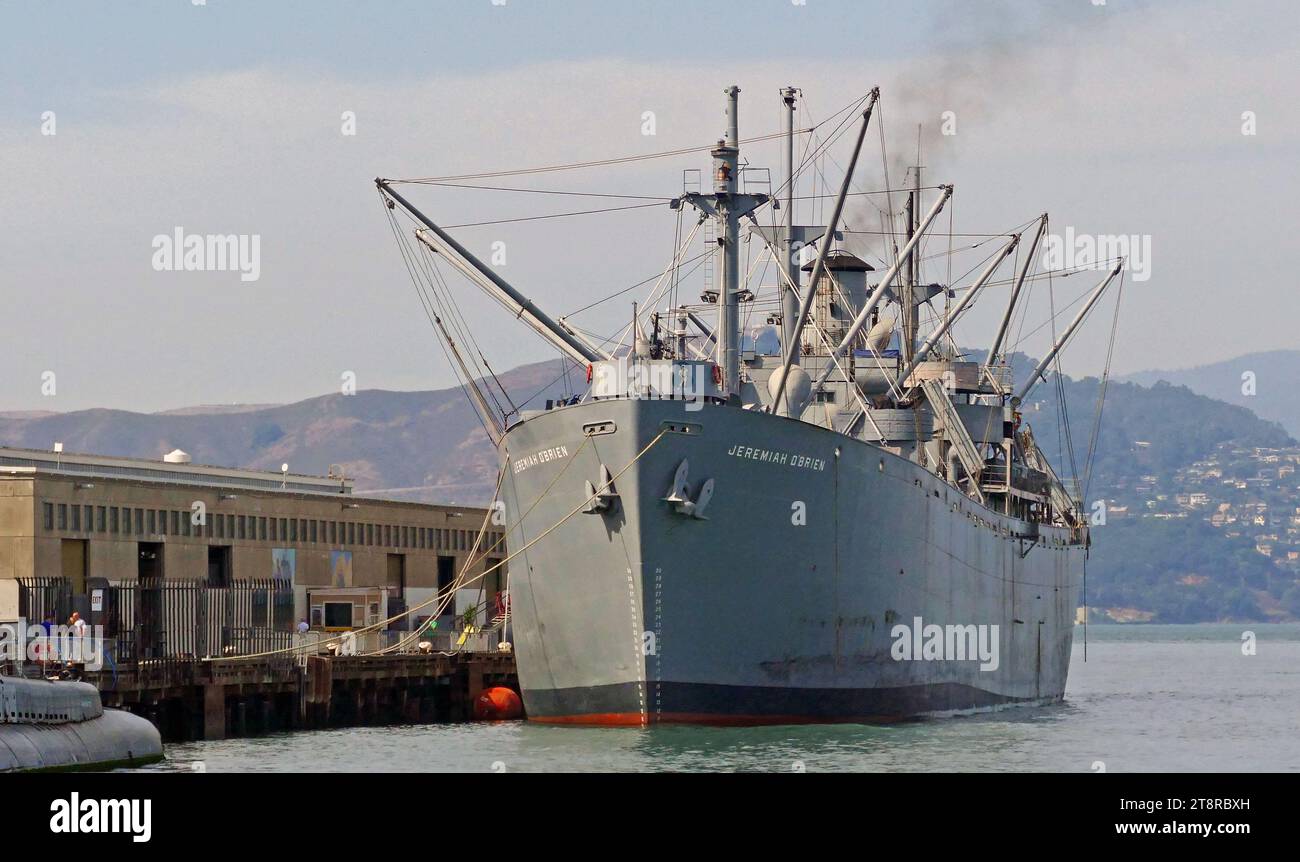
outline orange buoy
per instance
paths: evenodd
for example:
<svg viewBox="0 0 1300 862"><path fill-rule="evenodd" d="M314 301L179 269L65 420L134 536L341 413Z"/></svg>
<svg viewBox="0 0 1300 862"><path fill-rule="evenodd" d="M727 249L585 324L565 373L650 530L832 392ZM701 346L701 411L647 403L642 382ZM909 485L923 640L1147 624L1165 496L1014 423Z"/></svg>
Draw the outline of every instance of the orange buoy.
<svg viewBox="0 0 1300 862"><path fill-rule="evenodd" d="M492 721L513 720L522 717L523 711L522 703L519 696L513 689L502 686L496 686L482 692L474 702L474 719L482 721Z"/></svg>

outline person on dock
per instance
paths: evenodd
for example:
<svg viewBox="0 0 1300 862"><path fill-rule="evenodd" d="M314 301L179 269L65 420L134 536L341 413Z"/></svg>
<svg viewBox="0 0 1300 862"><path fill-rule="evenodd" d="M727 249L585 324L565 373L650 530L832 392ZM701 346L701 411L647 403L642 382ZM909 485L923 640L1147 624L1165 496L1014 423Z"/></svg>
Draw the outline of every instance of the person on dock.
<svg viewBox="0 0 1300 862"><path fill-rule="evenodd" d="M53 657L51 649L51 636L54 625L54 614L47 612L44 616L41 626L43 634L38 643L35 644L35 649L33 657L38 661L43 662L49 662Z"/></svg>
<svg viewBox="0 0 1300 862"><path fill-rule="evenodd" d="M72 638L69 655L65 657L65 661L74 662L80 662L84 660L86 630L87 626L85 621L78 612L73 611L68 621L68 626L71 630Z"/></svg>

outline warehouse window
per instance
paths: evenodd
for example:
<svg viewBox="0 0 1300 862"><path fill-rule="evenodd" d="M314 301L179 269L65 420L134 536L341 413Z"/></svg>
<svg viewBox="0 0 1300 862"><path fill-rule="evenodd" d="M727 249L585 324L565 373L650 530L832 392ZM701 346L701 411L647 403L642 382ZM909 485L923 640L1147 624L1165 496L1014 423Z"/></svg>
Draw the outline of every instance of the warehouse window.
<svg viewBox="0 0 1300 862"><path fill-rule="evenodd" d="M119 511L117 507L109 507L108 516L109 514L109 532L115 534L119 532Z"/></svg>
<svg viewBox="0 0 1300 862"><path fill-rule="evenodd" d="M71 508L71 531L80 531L81 527L81 509L79 505L74 504Z"/></svg>
<svg viewBox="0 0 1300 862"><path fill-rule="evenodd" d="M167 522L168 520L168 512L165 510L160 510L157 512L158 524L158 532L165 536L168 532Z"/></svg>
<svg viewBox="0 0 1300 862"><path fill-rule="evenodd" d="M42 506L43 510L43 524L45 530L53 530L54 526L54 507L52 503L47 502L43 502Z"/></svg>
<svg viewBox="0 0 1300 862"><path fill-rule="evenodd" d="M144 526L143 509L138 508L135 509L134 520L135 527L137 534L143 534Z"/></svg>
<svg viewBox="0 0 1300 862"><path fill-rule="evenodd" d="M267 540L267 518L263 516L258 518L258 527L259 539L264 541Z"/></svg>
<svg viewBox="0 0 1300 862"><path fill-rule="evenodd" d="M58 529L61 531L66 531L68 527L68 521L67 504L58 504Z"/></svg>
<svg viewBox="0 0 1300 862"><path fill-rule="evenodd" d="M318 526L318 522L315 518L309 521L309 525L310 543L317 543L319 530Z"/></svg>
<svg viewBox="0 0 1300 862"><path fill-rule="evenodd" d="M105 532L107 527L106 514L106 506L98 506L96 513L96 530L101 533Z"/></svg>

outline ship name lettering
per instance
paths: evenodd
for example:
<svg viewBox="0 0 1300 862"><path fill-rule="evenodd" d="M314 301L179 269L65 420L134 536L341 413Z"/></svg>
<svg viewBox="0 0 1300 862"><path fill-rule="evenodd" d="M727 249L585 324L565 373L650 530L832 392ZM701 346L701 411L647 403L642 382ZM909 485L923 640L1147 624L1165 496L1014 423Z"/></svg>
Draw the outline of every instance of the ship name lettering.
<svg viewBox="0 0 1300 862"><path fill-rule="evenodd" d="M568 447L561 445L549 448L522 457L513 461L513 472L517 474L532 467L555 460L569 457Z"/></svg>
<svg viewBox="0 0 1300 862"><path fill-rule="evenodd" d="M729 449L727 454L734 457L766 463L787 466L821 472L826 469L826 460L809 455L765 448L736 444Z"/></svg>

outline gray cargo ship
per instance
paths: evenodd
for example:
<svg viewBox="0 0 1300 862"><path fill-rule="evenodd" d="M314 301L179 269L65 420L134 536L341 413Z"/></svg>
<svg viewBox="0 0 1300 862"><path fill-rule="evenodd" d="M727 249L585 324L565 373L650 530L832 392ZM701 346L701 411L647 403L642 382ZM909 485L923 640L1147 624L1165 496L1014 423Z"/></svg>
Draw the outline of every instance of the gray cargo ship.
<svg viewBox="0 0 1300 862"><path fill-rule="evenodd" d="M502 455L504 513L510 548L510 607L519 678L528 718L544 722L643 726L663 722L738 724L891 720L1058 702L1064 694L1089 533L1078 502L1049 466L1018 410L1121 269L1106 274L1031 374L1016 386L1006 359L1008 330L1048 220L1041 216L1017 267L1004 279L1006 312L982 362L965 360L950 331L1021 243L1020 233L1007 233L973 284L959 288L919 283L918 245L953 193L951 186L935 186L927 211L919 178L905 192L904 219L883 274L837 243L845 201L879 91L864 96L853 153L827 224L794 224L796 177L793 87L782 91L786 122L783 186L752 194L742 184L737 87L726 90L727 134L712 147L712 191L686 190L670 206L693 215L715 245L716 290L706 289L700 306L673 305L634 315L624 349L601 347L564 319L551 318L410 203L388 180L376 180L386 204L414 218L419 247L458 269L587 371L587 392L502 421L468 373L466 382ZM739 248L750 241L773 257L780 279L768 319L781 350L760 351L741 323L761 301L742 277ZM922 308L939 318L925 337L919 333Z"/></svg>

